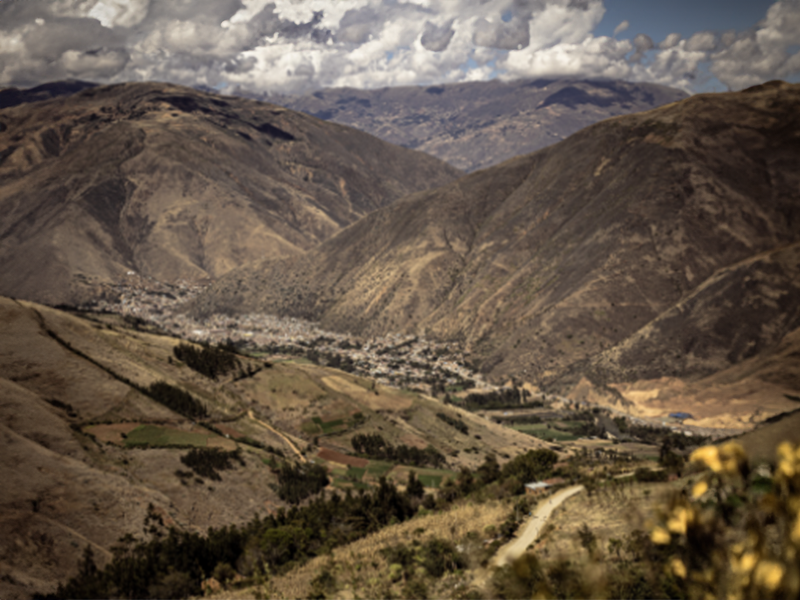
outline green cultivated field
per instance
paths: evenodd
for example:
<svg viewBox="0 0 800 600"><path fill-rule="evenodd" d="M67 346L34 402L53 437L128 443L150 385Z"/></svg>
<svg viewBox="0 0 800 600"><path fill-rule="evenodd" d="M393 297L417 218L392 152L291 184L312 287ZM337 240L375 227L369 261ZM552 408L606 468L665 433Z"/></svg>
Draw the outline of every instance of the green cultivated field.
<svg viewBox="0 0 800 600"><path fill-rule="evenodd" d="M358 481L361 481L364 475L367 471L367 468L363 467L357 467L349 466L346 475L349 477Z"/></svg>
<svg viewBox="0 0 800 600"><path fill-rule="evenodd" d="M376 478L384 476L396 466L392 463L383 461L371 460L366 470L368 474Z"/></svg>
<svg viewBox="0 0 800 600"><path fill-rule="evenodd" d="M523 424L510 426L512 429L547 441L572 441L578 439L577 437L569 433L553 429L548 429L546 424Z"/></svg>
<svg viewBox="0 0 800 600"><path fill-rule="evenodd" d="M441 484L443 478L439 475L418 475L418 478L426 488L434 488L438 489Z"/></svg>
<svg viewBox="0 0 800 600"><path fill-rule="evenodd" d="M346 418L339 418L329 421L324 421L319 417L313 417L312 419L313 425L310 423L303 424L303 430L308 433L312 433L316 431L310 431L314 425L325 435L341 432L347 430Z"/></svg>
<svg viewBox="0 0 800 600"><path fill-rule="evenodd" d="M125 442L125 446L129 447L149 445L150 446L192 446L203 447L207 446L208 434L185 432L174 429L150 425L143 425L128 433Z"/></svg>

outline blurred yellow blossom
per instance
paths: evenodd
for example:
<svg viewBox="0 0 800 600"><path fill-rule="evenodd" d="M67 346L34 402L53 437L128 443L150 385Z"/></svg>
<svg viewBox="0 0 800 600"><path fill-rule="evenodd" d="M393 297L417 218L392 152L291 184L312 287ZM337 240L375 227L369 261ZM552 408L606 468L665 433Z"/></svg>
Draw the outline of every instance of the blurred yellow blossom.
<svg viewBox="0 0 800 600"><path fill-rule="evenodd" d="M785 567L781 564L775 561L769 560L760 561L755 569L754 578L756 585L772 591L776 590L780 584L785 572Z"/></svg>
<svg viewBox="0 0 800 600"><path fill-rule="evenodd" d="M687 575L687 569L685 565L681 559L674 556L671 560L670 565L672 573L678 577L685 579Z"/></svg>
<svg viewBox="0 0 800 600"><path fill-rule="evenodd" d="M740 568L743 572L750 572L753 568L757 561L757 554L750 552L748 552L743 555L739 564Z"/></svg>
<svg viewBox="0 0 800 600"><path fill-rule="evenodd" d="M681 506L676 508L673 512L672 516L667 520L667 529L671 532L677 534L686 534L687 525L693 518L693 513L691 510Z"/></svg>
<svg viewBox="0 0 800 600"><path fill-rule="evenodd" d="M705 480L701 480L693 486L692 491L692 498L696 499L706 493L709 487L707 482Z"/></svg>
<svg viewBox="0 0 800 600"><path fill-rule="evenodd" d="M790 538L793 543L800 545L800 517L797 517L791 530Z"/></svg>
<svg viewBox="0 0 800 600"><path fill-rule="evenodd" d="M694 450L690 456L690 462L695 463L700 463L705 465L713 471L719 473L722 469L722 463L720 459L719 450L716 446L705 446Z"/></svg>
<svg viewBox="0 0 800 600"><path fill-rule="evenodd" d="M742 446L736 442L730 442L726 443L720 447L719 452L720 459L722 463L722 469L730 475L734 475L740 472L741 466L747 462L746 454Z"/></svg>
<svg viewBox="0 0 800 600"><path fill-rule="evenodd" d="M652 530L651 536L652 543L664 545L670 543L671 537L668 531L662 527L657 527Z"/></svg>
<svg viewBox="0 0 800 600"><path fill-rule="evenodd" d="M786 460L793 461L795 458L795 452L792 443L787 441L782 441L779 445L776 450L778 460Z"/></svg>
<svg viewBox="0 0 800 600"><path fill-rule="evenodd" d="M777 468L776 473L781 476L788 479L794 477L796 471L794 463L787 460L780 460Z"/></svg>

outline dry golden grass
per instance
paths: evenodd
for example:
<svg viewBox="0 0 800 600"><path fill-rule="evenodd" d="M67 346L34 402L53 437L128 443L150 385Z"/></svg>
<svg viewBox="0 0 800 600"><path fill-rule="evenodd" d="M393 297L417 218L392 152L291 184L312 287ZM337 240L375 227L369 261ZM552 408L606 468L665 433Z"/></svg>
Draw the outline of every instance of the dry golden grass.
<svg viewBox="0 0 800 600"><path fill-rule="evenodd" d="M482 539L487 526L497 526L505 520L513 509L509 503L496 501L483 504L471 504L458 505L443 513L420 516L404 523L386 527L372 535L334 550L331 555L317 557L305 564L283 575L273 577L263 586L221 592L213 597L237 599L260 597L279 599L302 598L309 596L312 581L323 569L329 568L336 578L338 591L336 598L369 598L382 597L388 589L388 562L379 552L383 548L398 544L410 544L414 541L423 542L435 537L456 541L463 539L471 532L477 533Z"/></svg>
<svg viewBox="0 0 800 600"><path fill-rule="evenodd" d="M763 462L770 462L774 460L776 450L779 444L784 441L790 441L796 444L800 442L800 413L793 413L776 422L765 424L750 432L743 434L736 439L744 448L750 460L753 465Z"/></svg>
<svg viewBox="0 0 800 600"><path fill-rule="evenodd" d="M543 534L533 548L536 553L545 557L568 556L576 556L586 551L580 545L578 531L585 523L597 538L597 548L607 554L608 542L611 538L621 539L636 529L645 530L647 521L653 517L653 511L665 498L669 493L686 485L686 479L667 483L642 483L622 484L617 487L607 486L597 491L590 496L586 493L580 494L569 499L558 509L554 512Z"/></svg>
<svg viewBox="0 0 800 600"><path fill-rule="evenodd" d="M391 390L380 386L377 395L343 376L326 376L322 380L327 386L352 398L357 400L373 410L402 410L411 407L414 398L400 394L395 390Z"/></svg>

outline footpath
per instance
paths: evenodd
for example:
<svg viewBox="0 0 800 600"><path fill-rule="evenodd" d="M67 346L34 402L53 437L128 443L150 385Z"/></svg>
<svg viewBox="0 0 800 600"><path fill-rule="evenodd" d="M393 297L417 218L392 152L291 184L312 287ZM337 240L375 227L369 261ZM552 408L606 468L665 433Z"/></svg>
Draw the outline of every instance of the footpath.
<svg viewBox="0 0 800 600"><path fill-rule="evenodd" d="M552 496L542 501L527 522L518 537L499 549L492 561L493 566L501 567L523 554L530 545L538 538L543 527L553 511L567 499L584 490L584 485L575 485L561 490Z"/></svg>

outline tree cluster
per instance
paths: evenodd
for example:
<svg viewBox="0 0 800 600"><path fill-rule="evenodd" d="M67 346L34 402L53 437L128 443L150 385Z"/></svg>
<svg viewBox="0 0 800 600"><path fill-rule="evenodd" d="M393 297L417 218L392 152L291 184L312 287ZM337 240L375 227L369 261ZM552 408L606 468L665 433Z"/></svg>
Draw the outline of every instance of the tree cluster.
<svg viewBox="0 0 800 600"><path fill-rule="evenodd" d="M417 504L408 494L402 493L382 477L378 487L372 491L327 498L322 496L302 507L294 507L288 511L279 509L275 515L255 519L242 527L232 526L208 530L206 537L193 532L170 529L165 536L137 544L128 536L115 548L113 560L102 570L97 568L90 548L85 553L76 576L58 588L56 593L39 598L177 598L202 595L201 582L215 572L219 565L226 565L245 577L253 577L265 566L272 572L284 570L299 562L328 552L331 548L351 542L394 522L403 522L415 514Z"/></svg>
<svg viewBox="0 0 800 600"><path fill-rule="evenodd" d="M211 379L216 379L242 366L234 354L228 350L217 347L203 346L198 347L190 344L182 343L173 348L174 356L195 371Z"/></svg>
<svg viewBox="0 0 800 600"><path fill-rule="evenodd" d="M670 448L682 450L704 444L710 438L697 435L689 436L682 433L674 431L666 427L656 427L632 424L629 423L624 433L643 442L654 445L666 445Z"/></svg>
<svg viewBox="0 0 800 600"><path fill-rule="evenodd" d="M190 419L198 419L208 417L208 412L204 405L187 392L163 381L157 381L141 391L153 399L174 411Z"/></svg>
<svg viewBox="0 0 800 600"><path fill-rule="evenodd" d="M558 460L558 456L554 451L547 449L536 449L516 457L504 465L501 471L500 477L504 479L514 477L519 480L522 484L546 478L552 474L552 468Z"/></svg>
<svg viewBox="0 0 800 600"><path fill-rule="evenodd" d="M307 498L320 492L329 484L327 469L321 465L308 463L298 464L284 463L276 469L279 482L278 493L281 499L291 504L298 504Z"/></svg>
<svg viewBox="0 0 800 600"><path fill-rule="evenodd" d="M238 461L240 465L244 466L244 460L239 449L231 451L226 451L216 448L194 448L185 455L180 458L181 462L188 467L198 475L218 482L222 479L217 471L225 470L233 468L232 460Z"/></svg>
<svg viewBox="0 0 800 600"><path fill-rule="evenodd" d="M486 393L473 393L468 395L462 400L456 400L452 402L470 411L478 410L518 408L524 403L527 407L539 407L544 405L540 402L535 402L525 403L530 396L529 391L519 388L501 388L501 389Z"/></svg>
<svg viewBox="0 0 800 600"><path fill-rule="evenodd" d="M444 466L446 462L445 457L432 446L428 446L424 449L403 445L394 446L385 441L380 434L357 434L351 439L351 443L356 453L369 458L394 462L419 467L429 466L436 468Z"/></svg>

